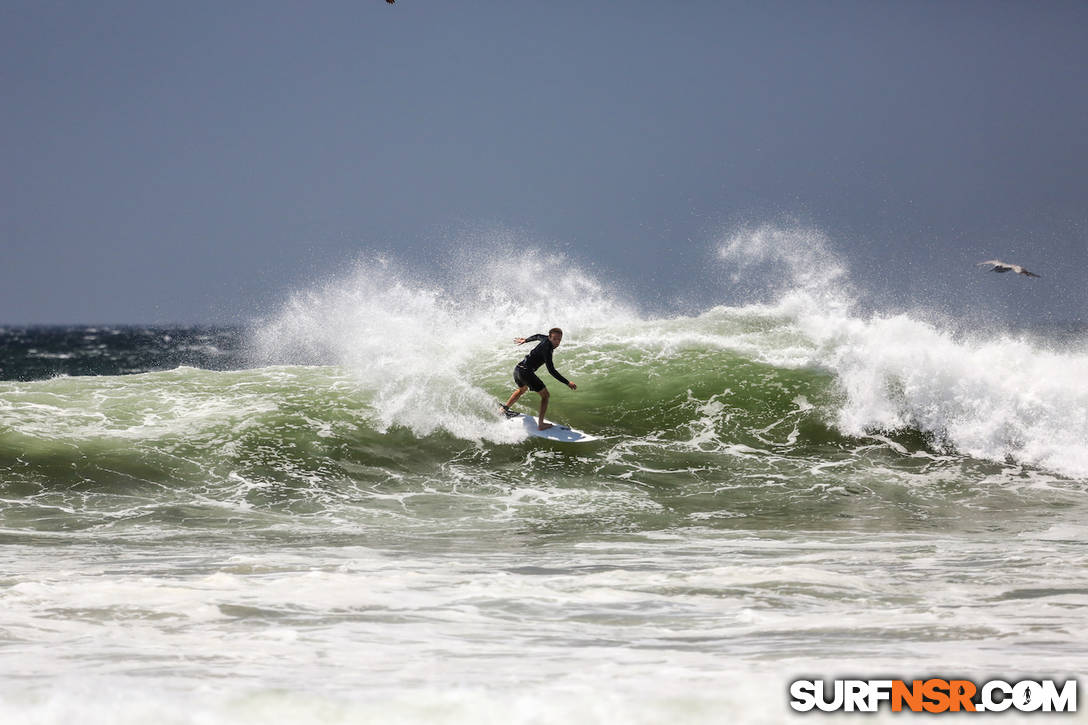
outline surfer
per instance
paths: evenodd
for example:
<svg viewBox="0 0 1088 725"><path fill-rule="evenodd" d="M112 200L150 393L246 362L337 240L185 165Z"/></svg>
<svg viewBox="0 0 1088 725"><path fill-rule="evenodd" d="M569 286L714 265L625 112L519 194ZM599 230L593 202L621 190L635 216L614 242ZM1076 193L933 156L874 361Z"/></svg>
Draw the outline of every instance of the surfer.
<svg viewBox="0 0 1088 725"><path fill-rule="evenodd" d="M553 363L553 350L559 346L562 340L563 333L560 328L552 328L547 335L536 334L526 338L515 338L514 342L519 345L529 342L540 342L514 369L513 375L517 388L510 397L507 403L501 406L504 413L509 416L515 415L509 408L529 389L540 394L541 398L538 423L538 429L542 431L552 427L552 423L545 423L544 418L549 398L549 392L543 382L536 374L536 370L542 365L546 365L548 371L553 377L573 390L577 389L575 383L569 381L556 370Z"/></svg>

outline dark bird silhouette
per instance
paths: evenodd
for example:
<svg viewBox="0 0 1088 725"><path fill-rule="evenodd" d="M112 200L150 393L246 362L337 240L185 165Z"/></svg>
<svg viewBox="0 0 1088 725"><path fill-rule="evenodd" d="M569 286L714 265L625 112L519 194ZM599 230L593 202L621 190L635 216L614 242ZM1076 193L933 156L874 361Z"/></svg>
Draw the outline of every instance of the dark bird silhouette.
<svg viewBox="0 0 1088 725"><path fill-rule="evenodd" d="M1006 263L999 260L990 260L978 263L978 266L990 265L993 272L1002 273L1012 271L1018 274L1030 277L1040 277L1040 275L1031 272L1019 265Z"/></svg>

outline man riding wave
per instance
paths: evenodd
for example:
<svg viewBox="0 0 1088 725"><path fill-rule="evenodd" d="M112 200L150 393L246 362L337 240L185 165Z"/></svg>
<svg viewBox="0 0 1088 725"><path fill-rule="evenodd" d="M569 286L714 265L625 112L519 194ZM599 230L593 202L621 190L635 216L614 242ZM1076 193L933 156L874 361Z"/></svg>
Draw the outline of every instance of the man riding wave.
<svg viewBox="0 0 1088 725"><path fill-rule="evenodd" d="M542 365L546 365L548 371L553 377L573 390L577 389L576 385L568 380L555 369L553 362L553 352L561 343L563 335L561 328L552 328L547 335L536 334L526 338L515 338L514 342L519 345L529 342L539 343L524 359L515 366L513 375L517 388L510 397L506 404L501 406L505 414L509 416L517 415L509 409L528 389L540 394L541 398L538 423L538 429L542 431L552 427L552 423L545 423L544 417L548 404L549 392L541 379L537 376L536 371Z"/></svg>

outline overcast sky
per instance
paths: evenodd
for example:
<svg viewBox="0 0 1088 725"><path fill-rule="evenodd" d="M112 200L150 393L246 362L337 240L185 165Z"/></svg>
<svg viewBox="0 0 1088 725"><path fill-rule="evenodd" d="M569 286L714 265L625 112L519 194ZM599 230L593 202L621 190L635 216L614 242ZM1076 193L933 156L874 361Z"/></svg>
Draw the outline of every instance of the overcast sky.
<svg viewBox="0 0 1088 725"><path fill-rule="evenodd" d="M515 229L534 246L559 248L641 299L683 296L712 262L716 242L737 225L793 224L821 229L841 252L862 284L885 295L950 308L988 298L1008 314L1084 321L1088 302L1083 276L1088 255L1088 2L835 2L412 0L251 1L5 0L0 1L0 196L0 323L245 321L366 250L384 250L407 262L442 260L433 250L490 228ZM978 273L973 263L998 256L1043 274L1041 281Z"/></svg>

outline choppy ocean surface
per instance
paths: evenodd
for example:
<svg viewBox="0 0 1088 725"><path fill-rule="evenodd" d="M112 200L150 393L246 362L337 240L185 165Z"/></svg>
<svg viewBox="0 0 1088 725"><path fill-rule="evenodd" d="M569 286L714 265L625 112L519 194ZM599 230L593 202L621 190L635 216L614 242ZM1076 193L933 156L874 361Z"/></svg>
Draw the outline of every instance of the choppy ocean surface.
<svg viewBox="0 0 1088 725"><path fill-rule="evenodd" d="M442 284L424 283L380 259L296 296L248 329L93 327L0 329L0 714L3 722L160 723L368 722L509 723L779 722L790 718L788 682L801 677L1072 678L1088 671L1088 343L1083 329L960 329L907 312L860 313L839 270L810 277L798 266L771 301L662 316L637 312L590 275L532 256L511 285L507 260L481 265ZM494 412L512 389L511 368L526 351L510 341L554 325L567 331L555 363L579 391L553 384L550 417L602 437L579 446L529 439ZM510 295L546 273L554 293L547 301ZM765 255L758 238L747 239L743 254Z"/></svg>

